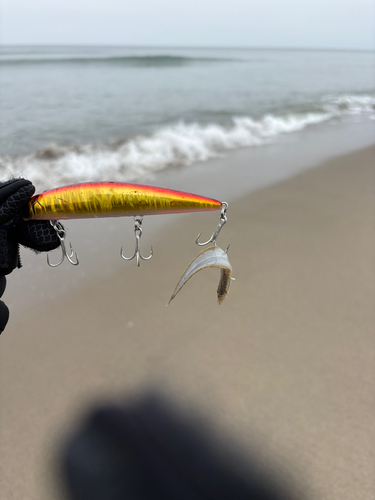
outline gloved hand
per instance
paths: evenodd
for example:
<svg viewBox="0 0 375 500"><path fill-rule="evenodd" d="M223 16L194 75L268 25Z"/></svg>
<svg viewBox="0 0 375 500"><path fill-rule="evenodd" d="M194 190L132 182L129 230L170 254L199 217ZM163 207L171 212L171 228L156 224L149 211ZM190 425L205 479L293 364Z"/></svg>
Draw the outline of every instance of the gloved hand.
<svg viewBox="0 0 375 500"><path fill-rule="evenodd" d="M0 298L5 290L6 282L5 275L11 273L16 267L21 268L21 263L19 249L19 243L38 252L52 250L56 248L60 245L60 241L55 231L48 221L23 221L23 213L27 206L28 202L36 190L31 182L25 179L14 179L4 182L0 182ZM4 329L9 319L9 311L6 305L0 300L0 334Z"/></svg>

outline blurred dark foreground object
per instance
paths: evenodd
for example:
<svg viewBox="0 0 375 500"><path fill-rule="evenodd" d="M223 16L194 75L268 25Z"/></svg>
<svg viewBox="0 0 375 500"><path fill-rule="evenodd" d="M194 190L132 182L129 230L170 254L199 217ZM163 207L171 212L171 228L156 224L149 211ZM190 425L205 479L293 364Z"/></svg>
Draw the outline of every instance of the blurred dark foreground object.
<svg viewBox="0 0 375 500"><path fill-rule="evenodd" d="M87 417L78 431L64 446L59 461L59 470L62 474L62 481L67 487L68 497L74 500L215 500L290 500L296 497L284 489L276 478L261 470L259 464L234 456L233 447L213 437L211 429L194 417L188 418L157 395L148 395L137 401L119 406L115 405L94 409Z"/></svg>
<svg viewBox="0 0 375 500"><path fill-rule="evenodd" d="M20 244L32 249L37 252L48 251L55 249L61 244L55 231L48 221L23 221L23 212L26 208L30 199L35 192L35 188L29 180L22 179L13 179L4 182L0 182L0 298L5 290L6 280L4 276L10 274L16 267L21 268L21 263L19 249ZM0 333L4 330L9 318L9 311L4 302L0 301Z"/></svg>

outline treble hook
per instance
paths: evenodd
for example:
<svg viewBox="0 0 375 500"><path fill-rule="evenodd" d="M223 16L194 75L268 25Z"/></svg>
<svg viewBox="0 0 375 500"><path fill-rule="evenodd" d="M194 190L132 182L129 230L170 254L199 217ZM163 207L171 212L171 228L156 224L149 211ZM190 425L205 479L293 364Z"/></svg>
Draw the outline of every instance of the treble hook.
<svg viewBox="0 0 375 500"><path fill-rule="evenodd" d="M134 219L135 224L134 229L135 236L136 240L135 251L132 257L125 257L123 253L123 247L121 247L120 256L125 260L131 260L136 258L137 266L140 267L140 259L144 260L148 260L152 258L153 254L153 249L151 245L151 252L149 257L143 257L140 252L140 241L142 233L142 228L143 216L135 216Z"/></svg>
<svg viewBox="0 0 375 500"><path fill-rule="evenodd" d="M65 257L71 264L75 266L79 264L79 260L76 253L73 250L70 242L70 254L69 256L66 250L65 241L66 232L64 228L61 223L55 220L51 220L50 223L55 230L60 242L62 253L62 257L60 261L56 264L51 264L49 260L49 256L47 254L47 262L50 267L56 267L60 265L64 260ZM71 259L75 254L76 262Z"/></svg>
<svg viewBox="0 0 375 500"><path fill-rule="evenodd" d="M218 224L210 239L207 241L203 243L199 243L199 239L202 233L202 232L197 236L196 240L196 244L200 246L204 246L210 243L214 243L216 246L216 240L220 232L222 227L224 226L227 221L227 219L226 212L228 207L228 203L226 202L222 202L221 206L221 210L220 219Z"/></svg>

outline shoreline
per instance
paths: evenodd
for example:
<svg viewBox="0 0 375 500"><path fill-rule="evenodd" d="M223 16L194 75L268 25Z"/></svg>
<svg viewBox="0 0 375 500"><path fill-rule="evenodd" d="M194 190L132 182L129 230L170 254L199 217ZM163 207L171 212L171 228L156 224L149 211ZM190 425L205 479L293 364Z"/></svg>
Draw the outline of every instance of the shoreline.
<svg viewBox="0 0 375 500"><path fill-rule="evenodd" d="M286 136L276 142L263 146L238 150L222 158L216 158L181 169L174 169L158 174L152 184L203 195L229 202L228 218L230 222L232 204L242 197L297 176L302 172L317 168L326 161L368 148L373 142L374 122L357 124L342 124L332 127L326 124ZM42 301L58 300L72 288L85 287L85 280L101 280L109 274L128 271L134 262L126 263L119 257L120 249L123 244L125 255L134 252L134 225L132 216L119 218L74 220L64 222L67 233L67 242L71 242L81 262L77 269L65 262L57 269L48 268L45 255L36 255L28 249L21 248L21 258L24 268L16 271L9 277L4 299L11 307L17 307L21 296L24 308L35 308ZM162 234L170 230L176 232L176 237L183 237L185 221L189 219L189 214L183 215L156 215L143 218L142 248L147 249L154 245L155 257L164 247ZM202 213L191 216L196 222L196 230L186 241L187 246L194 239L208 221L204 234L211 234L218 221L219 213ZM37 287L41 274L48 285L43 291ZM53 262L60 257L59 249L50 255Z"/></svg>
<svg viewBox="0 0 375 500"><path fill-rule="evenodd" d="M163 229L153 243L155 252L151 262L142 262L139 269L117 257L125 233L114 226L106 243L93 238L81 252L82 269L66 265L50 270L42 257L30 255L40 268L25 269L10 276L4 299L11 309L11 321L1 337L1 382L4 490L5 498L52 499L57 492L50 480L49 460L59 435L67 433L91 401L133 394L151 386L160 388L178 402L190 402L198 411L248 449L257 448L270 466L288 470L293 478L311 490L310 499L342 500L371 499L374 461L372 411L373 379L375 274L373 258L375 247L374 212L375 146L329 160L295 176L231 201L226 225L219 236L218 245L224 248L230 243L229 257L236 280L221 307L216 304L216 290L219 278L215 268L196 275L169 306L165 306L182 272L198 251L194 241L198 231L209 237L218 222L218 213L183 216ZM76 223L68 234L76 251L86 235ZM141 246L147 254L151 241L145 232ZM29 298L29 276L33 276L34 296ZM109 246L114 255L115 263L105 261ZM129 253L134 242L131 237L123 251ZM130 219L127 231L133 236Z"/></svg>

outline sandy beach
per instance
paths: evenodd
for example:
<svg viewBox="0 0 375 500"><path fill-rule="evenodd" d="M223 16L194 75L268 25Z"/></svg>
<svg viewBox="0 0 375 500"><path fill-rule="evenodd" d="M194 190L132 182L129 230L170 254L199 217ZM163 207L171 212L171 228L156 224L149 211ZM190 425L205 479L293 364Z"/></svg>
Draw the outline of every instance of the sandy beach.
<svg viewBox="0 0 375 500"><path fill-rule="evenodd" d="M151 262L142 262L141 267L121 261L118 254L124 235L109 223L106 241L97 238L94 245L75 238L74 245L82 248L81 265L75 269L66 263L58 269L47 268L44 256L24 255L25 268L10 275L4 300L11 309L11 321L0 338L1 428L1 497L5 500L51 500L59 495L50 473L56 444L89 406L98 400L129 395L155 387L182 404L190 404L227 434L279 470L285 470L312 500L369 500L373 499L375 454L374 396L375 204L375 146L334 159L287 180L246 195L230 204L227 223L217 242L224 249L230 244L229 256L235 278L227 298L220 307L215 300L219 271L211 269L200 273L192 279L169 306L165 306L181 274L198 252L194 242L198 231L209 237L218 222L218 213L186 215L172 222L150 240L145 233L142 243L145 255L153 243L155 254ZM83 226L78 223L69 235L78 235ZM131 254L132 238L127 239L125 251Z"/></svg>

